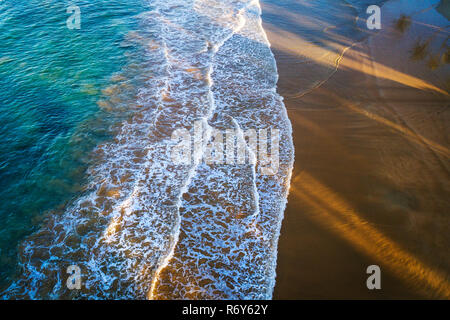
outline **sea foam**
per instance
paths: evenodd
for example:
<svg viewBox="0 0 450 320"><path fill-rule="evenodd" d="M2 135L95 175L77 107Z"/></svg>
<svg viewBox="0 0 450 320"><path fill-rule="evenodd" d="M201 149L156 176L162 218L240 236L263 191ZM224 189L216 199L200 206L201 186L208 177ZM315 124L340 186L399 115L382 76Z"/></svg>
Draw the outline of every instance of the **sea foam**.
<svg viewBox="0 0 450 320"><path fill-rule="evenodd" d="M99 160L89 170L90 182L84 194L61 212L53 214L42 228L22 243L20 256L23 274L2 294L6 298L177 299L270 299L274 287L278 237L285 207L293 162L293 148L291 127L282 98L276 93L277 73L276 64L261 22L261 9L258 1L236 0L157 0L152 2L154 10L140 14L148 38L138 38L145 46L146 63L141 70L149 76L144 87L140 88L133 117L122 124L113 142L98 146L95 152ZM213 129L234 129L244 140L243 131L251 129L278 129L280 133L279 168L275 175L261 175L258 164L207 164L201 161L202 152L188 165L177 165L171 162L171 151L175 143L171 138L171 133L180 128L191 130L195 122L201 120L204 125L204 137L209 141ZM82 290L69 290L66 285L67 269L72 264L81 268Z"/></svg>

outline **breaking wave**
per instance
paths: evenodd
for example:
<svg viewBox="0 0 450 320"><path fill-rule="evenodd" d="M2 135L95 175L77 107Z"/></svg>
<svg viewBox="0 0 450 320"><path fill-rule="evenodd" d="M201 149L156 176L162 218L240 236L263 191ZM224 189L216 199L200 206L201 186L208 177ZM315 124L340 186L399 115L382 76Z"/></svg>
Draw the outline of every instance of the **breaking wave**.
<svg viewBox="0 0 450 320"><path fill-rule="evenodd" d="M278 77L275 60L261 23L261 9L258 0L157 0L152 2L153 9L140 15L145 27L145 35L133 34L128 41L137 41L145 47L145 62L138 71L148 76L144 87L138 88L138 96L130 119L122 124L113 142L100 145L95 150L96 164L89 168L90 181L83 194L60 212L54 212L40 230L27 238L20 248L22 275L2 294L4 298L69 299L270 299L274 288L278 238L286 202L294 156L291 127L283 101L276 91ZM280 134L279 167L275 175L261 175L259 162L235 165L203 163L201 152L190 165L176 165L171 160L171 151L175 143L170 136L177 129L193 130L194 121L202 121L206 140L211 142L213 129L225 130L232 129L244 140L243 132L250 129L278 129ZM69 290L66 285L67 269L72 264L81 268L82 290Z"/></svg>

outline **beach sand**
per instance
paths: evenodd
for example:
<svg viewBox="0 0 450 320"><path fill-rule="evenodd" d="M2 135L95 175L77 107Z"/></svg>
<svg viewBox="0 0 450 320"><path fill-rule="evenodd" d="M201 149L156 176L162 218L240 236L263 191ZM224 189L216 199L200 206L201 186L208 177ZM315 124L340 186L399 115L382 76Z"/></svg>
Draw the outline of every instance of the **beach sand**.
<svg viewBox="0 0 450 320"><path fill-rule="evenodd" d="M353 29L354 9L342 1L263 0L263 22L276 58L280 77L277 89L284 99L293 128L295 163L287 206L281 232L278 251L277 278L273 299L389 299L450 298L450 218L449 214L450 184L449 94L450 78L446 40L449 35L448 20L435 9L439 1L387 1L382 6L382 30L356 34ZM366 267L374 264L381 267L381 290L368 290Z"/></svg>

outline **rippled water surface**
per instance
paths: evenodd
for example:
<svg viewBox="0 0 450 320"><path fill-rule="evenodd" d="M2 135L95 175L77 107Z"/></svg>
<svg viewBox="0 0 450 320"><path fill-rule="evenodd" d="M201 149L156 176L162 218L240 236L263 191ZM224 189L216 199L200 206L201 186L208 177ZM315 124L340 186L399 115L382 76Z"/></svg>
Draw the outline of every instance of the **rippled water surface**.
<svg viewBox="0 0 450 320"><path fill-rule="evenodd" d="M5 129L5 139L18 140L21 158L12 156L13 151L4 152L6 166L18 168L36 152L35 159L17 175L5 170L11 177L8 206L2 215L9 225L5 229L5 248L8 252L5 298L270 298L274 287L277 245L293 162L291 128L282 99L276 92L277 72L275 61L261 23L261 9L258 1L154 0L149 7L137 1L81 4L82 18L81 30L68 30L65 26L65 4L26 5L28 10L42 10L42 17L30 15L37 27L31 29L20 19L20 36L27 30L37 31L38 46L25 50L32 40L22 45L7 35L3 41L10 42L1 66L11 73L6 99L16 99L4 108L14 111L6 121L13 129ZM263 174L261 162L231 165L203 162L206 147L188 165L174 164L171 158L171 149L175 144L170 135L178 129L192 130L196 122L202 125L202 134L206 142L214 140L213 130L234 130L238 144L246 130L277 130L279 134L279 165L274 175ZM80 266L83 276L83 288L72 292L65 286L66 268L70 265ZM12 18L18 7L7 4L1 13ZM37 54L36 70L20 66ZM24 126L21 139L10 131ZM249 158L253 156L250 147L244 146ZM23 146L24 141L36 135L36 139ZM19 257L19 266L14 258L17 253ZM60 14L56 20L54 10Z"/></svg>
<svg viewBox="0 0 450 320"><path fill-rule="evenodd" d="M80 194L86 179L85 170L92 159L90 151L100 142L112 138L109 127L124 117L135 92L133 88L139 81L137 73L130 69L133 63L139 63L139 47L135 42L128 45L123 43L139 26L138 14L148 9L146 1L76 1L82 10L81 30L69 30L65 24L70 15L65 12L70 3L66 1L23 1L9 0L0 2L0 132L1 149L0 156L0 192L2 199L0 206L0 284L5 284L16 270L17 246L25 237L38 228L47 211L52 210ZM115 97L111 98L111 83L130 86L126 92L115 92ZM106 110L106 100L111 100L110 109Z"/></svg>

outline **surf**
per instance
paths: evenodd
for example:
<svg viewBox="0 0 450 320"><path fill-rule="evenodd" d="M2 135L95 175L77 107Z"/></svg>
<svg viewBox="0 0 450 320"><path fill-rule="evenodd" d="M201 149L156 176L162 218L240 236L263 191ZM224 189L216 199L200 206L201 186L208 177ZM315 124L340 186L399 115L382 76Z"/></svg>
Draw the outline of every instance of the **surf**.
<svg viewBox="0 0 450 320"><path fill-rule="evenodd" d="M89 169L90 180L83 195L74 201L61 212L53 214L42 228L23 243L20 252L22 275L2 296L7 298L168 299L271 299L274 285L278 237L285 207L293 163L293 148L291 127L282 98L275 90L278 78L275 60L261 22L261 9L258 1L242 1L170 0L152 2L154 9L140 15L149 39L135 34L134 39L145 45L145 63L139 71L147 75L146 84L139 89L135 109L131 118L122 123L114 140L98 146L95 151L99 161ZM204 147L190 165L173 164L170 153L176 143L171 138L172 133L181 128L192 130L195 120L204 123L203 136L211 140L213 131L232 129L241 134L247 130L276 129L280 134L279 166L276 175L262 175L258 161L231 166L208 164L201 161ZM65 286L66 268L70 265L79 265L82 275L82 290L70 290Z"/></svg>

